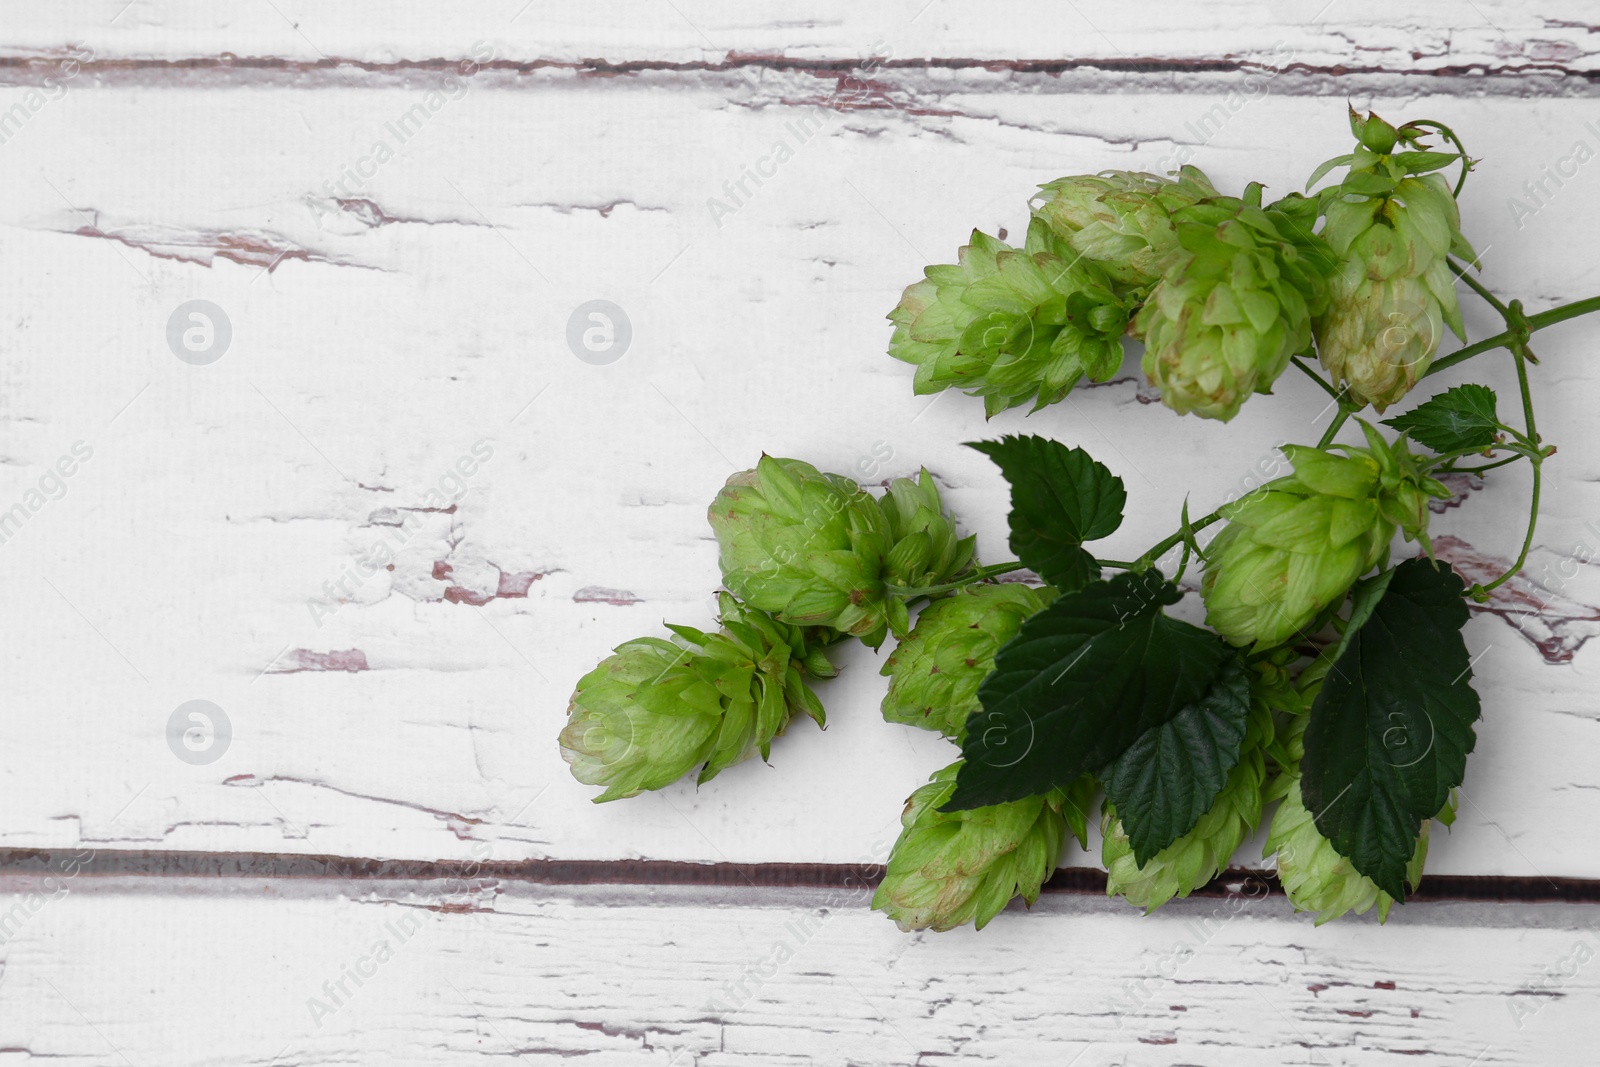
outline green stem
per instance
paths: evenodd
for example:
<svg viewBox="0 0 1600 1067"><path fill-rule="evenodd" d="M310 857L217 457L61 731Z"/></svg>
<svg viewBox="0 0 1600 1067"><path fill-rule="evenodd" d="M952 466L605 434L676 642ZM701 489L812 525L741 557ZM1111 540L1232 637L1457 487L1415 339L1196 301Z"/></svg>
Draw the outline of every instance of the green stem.
<svg viewBox="0 0 1600 1067"><path fill-rule="evenodd" d="M1317 446L1320 450L1329 446L1332 442L1343 425L1351 415L1353 410L1345 401L1341 400L1338 412L1319 441Z"/></svg>
<svg viewBox="0 0 1600 1067"><path fill-rule="evenodd" d="M1411 126L1425 126L1434 128L1454 144L1461 157L1462 169L1452 194L1452 198L1458 200L1464 187L1472 163L1467 154L1463 143L1456 133L1448 126L1435 120L1417 120L1407 124Z"/></svg>
<svg viewBox="0 0 1600 1067"><path fill-rule="evenodd" d="M1560 306L1525 318L1529 331L1534 332L1580 316L1600 311L1600 295ZM1509 345L1513 340L1513 334L1509 330L1462 348L1441 359L1435 360L1422 377L1427 377L1440 372L1484 352Z"/></svg>
<svg viewBox="0 0 1600 1067"><path fill-rule="evenodd" d="M1534 461L1532 469L1533 473L1531 507L1529 521L1521 550L1517 559L1510 569L1492 582L1473 591L1475 596L1485 600L1491 592L1515 576L1522 568L1530 551L1537 521L1541 486L1541 463Z"/></svg>
<svg viewBox="0 0 1600 1067"><path fill-rule="evenodd" d="M1317 446L1323 448L1330 444L1348 418L1357 408L1353 406L1342 391L1326 380L1298 358L1294 357L1291 362L1320 386L1339 406L1339 411Z"/></svg>
<svg viewBox="0 0 1600 1067"><path fill-rule="evenodd" d="M1337 401L1341 398L1341 393L1331 384L1297 357L1293 357L1291 362L1320 386L1326 392Z"/></svg>
<svg viewBox="0 0 1600 1067"><path fill-rule="evenodd" d="M1496 461L1488 466L1500 466L1525 456L1531 458L1541 451L1536 446L1523 440L1524 435L1519 431L1512 431L1513 436L1518 440L1512 443L1496 443L1491 445L1488 452L1483 448L1471 448L1449 451L1439 455L1425 459L1425 464L1431 467L1441 467L1445 470L1459 469L1448 466L1456 460L1472 456L1494 460L1493 451L1509 451L1516 453L1511 458Z"/></svg>
<svg viewBox="0 0 1600 1067"><path fill-rule="evenodd" d="M1527 334L1532 328L1526 327L1522 330L1517 331L1520 335L1511 348L1516 368L1524 415L1526 441L1533 447L1537 449L1539 441L1527 370L1529 353L1527 349ZM1520 301L1514 301L1508 312L1525 325L1527 321L1523 315ZM1514 330L1517 323L1513 323ZM1535 460L1536 467L1539 461Z"/></svg>
<svg viewBox="0 0 1600 1067"><path fill-rule="evenodd" d="M1500 460L1476 467L1462 467L1448 466L1435 470L1437 474L1458 473L1478 474L1507 465L1525 457L1524 453L1519 452Z"/></svg>
<svg viewBox="0 0 1600 1067"><path fill-rule="evenodd" d="M908 599L942 594L1001 575L1023 569L1026 565L1020 561L1012 561L1007 563L977 568L959 579L940 585L907 589L891 587L891 591L896 595Z"/></svg>
<svg viewBox="0 0 1600 1067"><path fill-rule="evenodd" d="M1155 545L1140 557L1136 564L1148 567L1158 558L1184 538L1185 530L1181 529ZM1196 532L1210 525L1221 518L1221 507L1211 513L1189 524L1188 531Z"/></svg>
<svg viewBox="0 0 1600 1067"><path fill-rule="evenodd" d="M1487 302L1505 319L1510 313L1509 308L1462 265L1452 258L1447 258L1447 263L1452 272Z"/></svg>
<svg viewBox="0 0 1600 1067"><path fill-rule="evenodd" d="M1518 558L1509 570L1487 585L1474 587L1471 594L1481 602L1487 600L1490 593L1520 572L1528 557L1536 528L1540 498L1542 464L1545 454L1537 450L1539 440L1527 369L1528 353L1527 340L1532 328L1530 320L1524 315L1520 300L1514 300L1504 314L1512 340L1509 345L1515 364L1524 416L1526 437L1535 450L1526 453L1532 465L1532 490L1529 519L1523 543Z"/></svg>

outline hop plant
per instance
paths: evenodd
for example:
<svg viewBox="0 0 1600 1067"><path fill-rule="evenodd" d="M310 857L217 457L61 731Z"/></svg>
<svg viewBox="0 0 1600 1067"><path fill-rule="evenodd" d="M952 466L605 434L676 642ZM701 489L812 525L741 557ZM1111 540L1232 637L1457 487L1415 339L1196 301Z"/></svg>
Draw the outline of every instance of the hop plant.
<svg viewBox="0 0 1600 1067"><path fill-rule="evenodd" d="M1018 894L1031 906L1057 866L1068 828L1082 841L1086 836L1084 811L1094 786L1091 778L1075 783L1073 789L982 808L946 813L938 810L951 796L962 760L936 773L908 799L902 818L902 829L872 903L906 931L928 928L941 932L971 922L980 930Z"/></svg>
<svg viewBox="0 0 1600 1067"><path fill-rule="evenodd" d="M626 642L577 683L559 739L562 753L579 782L606 787L597 803L665 787L700 766L700 783L758 752L767 759L772 739L783 732L795 714L805 714L824 726L824 709L804 679L832 677L835 673L815 636L741 603L726 593L720 595L721 630L711 635L687 626L671 626L677 641L645 637Z"/></svg>
<svg viewBox="0 0 1600 1067"><path fill-rule="evenodd" d="M879 672L891 679L881 707L884 720L932 730L960 741L967 717L979 708L978 687L993 668L998 649L1017 633L1025 619L1046 607L1055 598L1052 590L1013 583L970 585L949 597L935 601L923 609L910 633L896 647Z"/></svg>
<svg viewBox="0 0 1600 1067"><path fill-rule="evenodd" d="M1190 412L1225 421L1231 419L1253 392L1267 393L1295 354L1310 349L1312 316L1324 310L1328 294L1323 272L1330 263L1289 211L1260 208L1260 186L1252 186L1249 199L1216 197L1176 211L1172 217L1182 254L1170 265L1135 318L1135 333L1145 341L1143 372L1161 390L1162 402L1181 414Z"/></svg>
<svg viewBox="0 0 1600 1067"><path fill-rule="evenodd" d="M955 388L983 398L987 415L1060 401L1084 378L1105 382L1121 368L1125 336L1144 341L1143 369L1172 410L1227 421L1294 363L1340 403L1318 446L1284 446L1289 473L1197 520L1184 505L1177 529L1138 555L1099 547L1124 525L1126 483L1085 450L1035 433L967 443L993 460L1010 487L1009 561L979 568L926 470L874 491L796 460L768 457L730 479L708 511L727 590L718 633L672 626L673 638L630 641L579 682L560 741L576 777L615 799L770 751L770 741L799 713L824 721L807 679L834 673L821 648L851 635L876 648L891 631L900 640L885 664L884 719L934 730L961 743L964 757L912 793L874 905L906 930L986 924L1016 896L1034 902L1070 834L1087 843L1087 808L1106 780L1101 826L1109 892L1151 910L1214 879L1275 802L1267 843L1292 903L1323 920L1376 907L1381 919L1421 876L1432 819L1449 823L1483 711L1463 631L1471 612L1522 572L1536 531L1541 466L1558 452L1535 427L1531 334L1596 310L1593 298L1531 314L1474 283L1454 257L1476 259L1461 233L1455 199L1472 166L1454 130L1430 120L1396 126L1351 112L1357 148L1317 169L1307 190L1338 166L1349 172L1330 187L1265 203L1259 182L1226 197L1193 167L1167 178L1124 171L1064 178L1041 187L1021 248L975 231L954 264L931 266L891 312L893 356L914 365L917 394ZM1532 466L1534 491L1520 554L1506 571L1465 575L1435 559L1386 564L1397 533L1431 556L1429 508L1447 474L1477 477L1518 460ZM1362 445L1334 444L1362 401L1384 410L1430 371L1443 325L1463 332L1451 273L1460 274L1504 321L1504 332L1451 354L1450 366L1501 346L1515 361L1521 428L1502 422L1495 390L1469 381L1387 420L1393 441L1361 418ZM1183 619L1181 575L1198 552L1207 628ZM1291 678L1310 636L1337 629L1339 645ZM1378 750L1402 750L1395 774L1370 774ZM1153 564L1182 545L1183 561L1170 579ZM1437 129L1458 152L1429 151L1423 127ZM1045 588L991 582L1030 569ZM1219 535L1203 549L1194 535L1221 518ZM1454 192L1437 172L1462 164ZM1315 352L1334 380L1302 359Z"/></svg>
<svg viewBox="0 0 1600 1067"><path fill-rule="evenodd" d="M843 476L826 474L801 461L763 456L755 469L734 474L710 506L708 518L719 544L723 583L740 599L789 623L827 626L859 637L875 648L889 629L903 635L910 624L904 600L890 593L889 581L940 584L970 565L974 541L955 537L953 523L943 514L937 489L925 470L917 482L902 480L891 487L888 504L882 504Z"/></svg>
<svg viewBox="0 0 1600 1067"><path fill-rule="evenodd" d="M1100 174L1066 177L1042 186L1033 204L1034 217L1043 221L1077 253L1099 265L1122 290L1147 290L1184 255L1172 219L1173 213L1220 194L1199 168L1184 166L1175 180L1139 172L1107 171Z"/></svg>
<svg viewBox="0 0 1600 1067"><path fill-rule="evenodd" d="M1391 446L1373 427L1361 420L1369 448L1338 445L1328 450L1295 445L1282 446L1295 472L1275 480L1221 510L1228 524L1206 549L1201 592L1207 608L1207 622L1232 644L1266 648L1282 643L1337 607L1353 583L1384 560L1397 527L1410 540L1426 540L1428 497L1447 497L1447 488L1424 473L1402 434Z"/></svg>
<svg viewBox="0 0 1600 1067"><path fill-rule="evenodd" d="M1459 211L1452 192L1437 169L1459 159L1458 154L1396 149L1423 148L1419 127L1395 128L1373 114L1363 117L1352 109L1349 120L1359 143L1353 153L1327 161L1312 181L1336 166L1349 166L1345 180L1320 194L1327 224L1321 233L1340 260L1330 282L1331 300L1314 325L1321 363L1361 404L1372 403L1380 412L1406 394L1432 362L1446 324L1462 340L1465 335L1447 254L1474 262L1476 255L1460 230Z"/></svg>
<svg viewBox="0 0 1600 1067"><path fill-rule="evenodd" d="M983 399L988 416L1033 401L1033 411L1063 399L1079 380L1106 381L1120 368L1123 355L1122 340L1131 308L1113 291L1108 276L1057 238L1042 220L1033 220L1021 251L976 230L954 264L927 267L924 280L907 287L898 306L888 316L895 325L888 352L897 359L917 365L913 390L919 395L956 387Z"/></svg>
<svg viewBox="0 0 1600 1067"><path fill-rule="evenodd" d="M1108 871L1107 891L1150 913L1174 897L1184 898L1223 871L1242 841L1260 824L1267 773L1266 754L1274 739L1273 708L1298 704L1284 667L1263 662L1252 679L1252 701L1240 758L1213 804L1190 831L1140 865L1123 825L1109 802L1104 806L1102 860Z"/></svg>
<svg viewBox="0 0 1600 1067"><path fill-rule="evenodd" d="M1395 900L1355 868L1316 828L1313 814L1303 805L1298 764L1304 753L1303 736L1308 716L1294 715L1285 733L1285 749L1291 762L1268 788L1268 800L1282 799L1273 817L1263 853L1276 857L1276 870L1280 882L1296 911L1317 912L1316 926L1350 912L1362 915L1376 904L1380 922L1385 921ZM1406 882L1413 891L1420 883L1428 848L1431 820L1423 821L1414 852L1406 868ZM1446 826L1453 822L1456 802L1453 796L1436 818Z"/></svg>

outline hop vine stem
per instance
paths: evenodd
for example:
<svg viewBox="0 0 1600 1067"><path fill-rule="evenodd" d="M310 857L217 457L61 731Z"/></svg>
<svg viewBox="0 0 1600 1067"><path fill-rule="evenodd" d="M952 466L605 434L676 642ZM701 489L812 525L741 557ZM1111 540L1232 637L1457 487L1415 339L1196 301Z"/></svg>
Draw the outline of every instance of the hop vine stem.
<svg viewBox="0 0 1600 1067"><path fill-rule="evenodd" d="M1026 565L1020 561L1011 562L976 568L961 578L938 585L906 589L896 588L892 590L896 595L909 599L937 596L949 592L1008 573L1024 569Z"/></svg>
<svg viewBox="0 0 1600 1067"><path fill-rule="evenodd" d="M1542 483L1542 464L1548 453L1540 449L1527 367L1532 355L1528 348L1528 338L1532 330L1530 321L1523 311L1520 300L1514 300L1502 311L1511 339L1509 346L1515 365L1525 421L1525 439L1531 447L1526 453L1532 466L1532 485L1530 511L1525 535L1518 558L1508 570L1489 584L1474 587L1470 594L1477 600L1485 601L1493 591L1521 571L1530 551L1537 523Z"/></svg>
<svg viewBox="0 0 1600 1067"><path fill-rule="evenodd" d="M1452 272L1498 312L1505 319L1510 313L1509 308L1475 277L1471 273L1466 267L1453 258L1447 258L1448 265Z"/></svg>
<svg viewBox="0 0 1600 1067"><path fill-rule="evenodd" d="M1450 465L1440 468L1437 473L1446 474L1454 473L1475 474L1480 474L1490 470L1505 466L1525 457L1525 453L1517 452L1510 456L1487 464L1474 467L1461 467Z"/></svg>
<svg viewBox="0 0 1600 1067"><path fill-rule="evenodd" d="M1526 326L1530 334L1571 319L1600 311L1600 295L1556 307L1525 318ZM1509 330L1466 346L1434 362L1422 376L1428 377L1457 365L1481 353L1504 347L1509 347L1514 341L1513 333Z"/></svg>

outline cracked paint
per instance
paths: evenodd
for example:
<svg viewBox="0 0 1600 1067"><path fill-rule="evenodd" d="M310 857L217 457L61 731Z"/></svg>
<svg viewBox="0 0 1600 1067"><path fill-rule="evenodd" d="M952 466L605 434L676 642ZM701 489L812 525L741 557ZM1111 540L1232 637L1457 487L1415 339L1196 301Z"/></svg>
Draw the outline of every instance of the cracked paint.
<svg viewBox="0 0 1600 1067"><path fill-rule="evenodd" d="M1495 590L1486 605L1468 604L1475 611L1498 616L1530 642L1548 664L1569 664L1579 649L1591 638L1600 633L1600 608L1581 603L1542 587L1530 579L1524 571ZM1511 566L1511 561L1480 552L1454 535L1442 535L1432 539L1436 556L1450 564L1469 585L1490 583Z"/></svg>
<svg viewBox="0 0 1600 1067"><path fill-rule="evenodd" d="M155 258L212 267L218 258L243 265L260 267L270 274L288 260L370 270L386 269L344 259L297 245L280 235L264 231L246 231L184 230L167 227L131 224L106 230L98 225L86 225L58 231L84 237L108 240L143 252Z"/></svg>
<svg viewBox="0 0 1600 1067"><path fill-rule="evenodd" d="M586 586L576 591L571 598L575 603L603 603L621 607L630 606L641 602L641 599L631 592L597 586Z"/></svg>
<svg viewBox="0 0 1600 1067"><path fill-rule="evenodd" d="M307 672L342 672L356 673L370 669L365 653L355 648L337 651L319 652L297 647L279 657L275 664L267 673L284 674Z"/></svg>

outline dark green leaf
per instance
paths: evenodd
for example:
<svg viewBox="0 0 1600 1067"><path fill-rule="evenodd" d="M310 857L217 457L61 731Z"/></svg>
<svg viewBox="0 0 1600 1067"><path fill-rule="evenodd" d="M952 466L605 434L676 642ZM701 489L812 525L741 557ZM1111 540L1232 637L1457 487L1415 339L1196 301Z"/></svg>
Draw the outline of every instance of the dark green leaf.
<svg viewBox="0 0 1600 1067"><path fill-rule="evenodd" d="M1497 414L1495 393L1486 386L1471 383L1455 387L1430 399L1413 410L1395 418L1384 420L1384 424L1409 434L1412 439L1440 454L1488 447L1493 443L1500 424Z"/></svg>
<svg viewBox="0 0 1600 1067"><path fill-rule="evenodd" d="M999 440L968 443L997 462L1011 487L1010 546L1019 559L1047 582L1063 592L1078 589L1099 576L1099 569L1092 556L1081 547L1083 543L1110 535L1120 525L1126 496L1123 481L1083 451L1037 435L1004 437Z"/></svg>
<svg viewBox="0 0 1600 1067"><path fill-rule="evenodd" d="M1466 757L1476 744L1473 724L1480 715L1479 698L1470 685L1471 665L1460 631L1468 616L1462 581L1449 567L1414 558L1356 588L1357 606L1369 605L1365 618L1350 629L1313 705L1305 736L1302 788L1319 830L1361 872L1397 901L1404 896L1405 870L1423 822L1443 808L1450 790L1463 782ZM1374 603L1366 587L1387 582Z"/></svg>
<svg viewBox="0 0 1600 1067"><path fill-rule="evenodd" d="M1025 622L1018 634L999 651L994 669L978 691L982 709L969 718L957 788L945 810L972 808L1037 795L1109 766L1147 733L1163 726L1210 689L1234 654L1214 633L1166 616L1161 609L1181 599L1178 589L1154 571L1125 573L1066 595Z"/></svg>
<svg viewBox="0 0 1600 1067"><path fill-rule="evenodd" d="M1201 698L1183 707L1169 721L1144 733L1103 771L1107 799L1115 806L1140 866L1191 829L1211 807L1239 759L1250 706L1250 684L1244 663L1234 658L1226 663L1220 677Z"/></svg>

